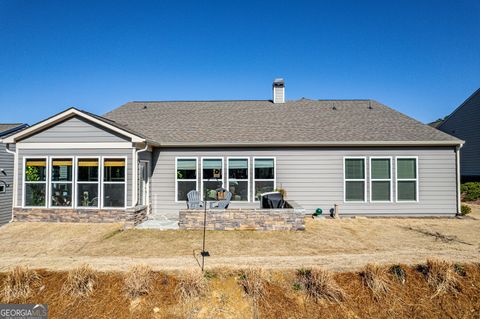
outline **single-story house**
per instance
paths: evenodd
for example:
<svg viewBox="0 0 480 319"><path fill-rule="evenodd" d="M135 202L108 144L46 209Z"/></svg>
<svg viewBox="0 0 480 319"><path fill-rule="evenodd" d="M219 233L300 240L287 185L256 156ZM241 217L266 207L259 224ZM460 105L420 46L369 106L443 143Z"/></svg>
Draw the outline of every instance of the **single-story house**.
<svg viewBox="0 0 480 319"><path fill-rule="evenodd" d="M480 181L480 89L478 89L448 116L443 120L438 122L436 126L439 130L452 135L467 142L461 150L460 163L461 161L461 178L463 182L474 181Z"/></svg>
<svg viewBox="0 0 480 319"><path fill-rule="evenodd" d="M0 225L4 225L12 220L13 188L14 156L12 153L7 152L5 143L0 143ZM0 123L0 139L5 137L27 127L28 125L20 123ZM14 149L15 145L11 145L12 149Z"/></svg>
<svg viewBox="0 0 480 319"><path fill-rule="evenodd" d="M186 207L186 195L191 190L198 190L202 197L212 195L207 190L222 186L234 194L229 208L259 207L259 194L281 188L287 192L287 198L302 206L308 214L320 208L327 212L336 204L341 215L388 216L454 216L459 210L459 150L464 141L415 120L373 100L316 100L310 99L286 100L284 80L278 79L273 82L273 100L179 101L160 102L152 101L132 101L102 116L72 108L68 109L5 139L9 147L16 145L15 162L14 219L19 220L103 221L127 220L134 224L144 219L147 212L151 218L178 221L179 210Z"/></svg>

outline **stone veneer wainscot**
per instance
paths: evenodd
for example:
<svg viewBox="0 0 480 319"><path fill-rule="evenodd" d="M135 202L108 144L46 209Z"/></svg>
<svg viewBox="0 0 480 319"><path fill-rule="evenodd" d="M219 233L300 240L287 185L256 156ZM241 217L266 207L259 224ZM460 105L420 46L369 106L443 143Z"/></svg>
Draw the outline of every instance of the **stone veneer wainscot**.
<svg viewBox="0 0 480 319"><path fill-rule="evenodd" d="M123 223L126 228L131 228L137 225L147 219L148 206L139 206L129 209L94 209L44 208L13 208L14 221L27 222L62 222L85 223Z"/></svg>
<svg viewBox="0 0 480 319"><path fill-rule="evenodd" d="M223 209L207 209L206 226L207 230L305 230L305 209L291 205L296 208L282 209L241 208ZM190 230L203 229L204 221L204 209L182 209L179 214L179 229Z"/></svg>

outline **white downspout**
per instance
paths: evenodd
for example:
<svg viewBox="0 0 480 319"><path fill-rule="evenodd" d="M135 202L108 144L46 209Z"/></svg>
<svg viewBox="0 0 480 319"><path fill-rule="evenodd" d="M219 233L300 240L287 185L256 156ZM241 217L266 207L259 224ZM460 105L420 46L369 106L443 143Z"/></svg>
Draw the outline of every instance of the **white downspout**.
<svg viewBox="0 0 480 319"><path fill-rule="evenodd" d="M461 215L461 193L460 166L460 150L463 146L463 144L459 144L461 145L456 146L455 155L456 153L456 173L457 193L457 215Z"/></svg>
<svg viewBox="0 0 480 319"><path fill-rule="evenodd" d="M142 149L135 151L135 155L133 161L134 161L133 182L133 187L134 185L133 194L134 194L132 204L133 207L136 207L138 203L138 180L137 176L138 172L138 154L147 150L148 148L148 144L146 143L145 147Z"/></svg>
<svg viewBox="0 0 480 319"><path fill-rule="evenodd" d="M15 152L10 150L9 147L10 144L6 144L5 149L7 153L15 155L14 156L14 171L11 188L12 187L13 187L12 192L12 210L11 219L9 223L13 222L14 217L13 214L13 209L17 204L17 194L18 186L17 188L18 176L18 163L17 156L18 156L16 147Z"/></svg>

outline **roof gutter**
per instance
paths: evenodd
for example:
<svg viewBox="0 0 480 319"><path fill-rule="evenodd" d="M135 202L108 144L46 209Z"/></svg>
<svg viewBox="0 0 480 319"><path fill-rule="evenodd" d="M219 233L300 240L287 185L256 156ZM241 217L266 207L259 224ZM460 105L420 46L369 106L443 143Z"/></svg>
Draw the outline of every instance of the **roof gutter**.
<svg viewBox="0 0 480 319"><path fill-rule="evenodd" d="M350 141L340 142L336 141L314 142L265 142L245 143L225 142L221 143L215 142L179 142L170 143L168 142L159 144L160 147L274 147L278 146L287 147L310 147L314 146L323 147L339 147L352 146L356 147L367 146L413 146L457 146L462 145L466 142L462 140L455 140L453 141L374 141L370 142L360 141Z"/></svg>

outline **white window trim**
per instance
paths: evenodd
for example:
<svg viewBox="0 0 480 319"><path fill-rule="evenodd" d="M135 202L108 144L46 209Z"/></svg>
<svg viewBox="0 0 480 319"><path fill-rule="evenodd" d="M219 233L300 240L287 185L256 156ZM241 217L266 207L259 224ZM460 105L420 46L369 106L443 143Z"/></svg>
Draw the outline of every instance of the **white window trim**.
<svg viewBox="0 0 480 319"><path fill-rule="evenodd" d="M369 161L369 179L370 177L369 184L369 194L370 202L375 203L392 203L393 201L393 157L391 156L370 156ZM390 162L390 179L374 179L372 176L372 159L388 159ZM372 199L372 190L373 182L375 182L376 181L386 181L390 182L390 198L388 201L380 200L382 201Z"/></svg>
<svg viewBox="0 0 480 319"><path fill-rule="evenodd" d="M236 202L243 203L250 202L251 197L250 196L250 158L248 157L237 157L233 156L231 157L227 157L226 164L226 178L227 180L225 189L229 190L229 185L231 180L242 181L246 181L247 183L247 201L235 201L232 195L232 202ZM247 160L247 179L231 179L229 176L229 160L232 159L236 159Z"/></svg>
<svg viewBox="0 0 480 319"><path fill-rule="evenodd" d="M395 161L395 173L396 195L396 202L399 203L418 203L419 201L419 161L418 156L396 156ZM398 176L398 159L415 159L416 163L416 179L399 179ZM401 181L415 181L416 183L416 200L399 200L398 197L398 182Z"/></svg>
<svg viewBox="0 0 480 319"><path fill-rule="evenodd" d="M258 181L272 181L272 179L256 179L255 170L255 160L258 159L273 159L274 161L274 178L273 180L274 184L273 191L277 188L276 184L277 180L277 168L276 157L272 156L255 156L257 157L253 157L253 165L252 163L253 172L252 177L253 175L253 183L252 181L253 187L253 191L252 195L253 199L253 202L256 203L261 202L258 200L256 200L256 195L255 182Z"/></svg>
<svg viewBox="0 0 480 319"><path fill-rule="evenodd" d="M200 172L201 176L200 181L201 196L201 200L204 200L204 190L203 183L204 185L203 172L203 160L206 159L220 159L222 163L221 165L222 171L222 178L218 180L222 182L220 183L223 184L219 187L226 188L224 187L225 183L225 174L224 157L218 157L213 156L215 157L201 157L200 164ZM209 181L215 181L213 179ZM208 181L209 180L206 180L204 181Z"/></svg>
<svg viewBox="0 0 480 319"><path fill-rule="evenodd" d="M175 157L175 172L174 170L175 178L175 203L182 203L185 201L181 200L183 201L178 200L178 181L177 174L178 164L178 160L185 159L195 160L196 174L196 178L194 179L180 180L181 181L195 181L196 185L196 191L200 190L199 189L199 181L198 183L199 175L199 164L198 157Z"/></svg>
<svg viewBox="0 0 480 319"><path fill-rule="evenodd" d="M49 196L49 185L48 187L50 173L49 164L49 160L48 156L23 156L22 181L22 203L21 208L47 208ZM26 172L26 159L44 159L46 164L46 179L47 180L43 181L25 182ZM25 203L26 199L25 192L27 183L30 184L45 184L45 206L27 206Z"/></svg>
<svg viewBox="0 0 480 319"><path fill-rule="evenodd" d="M75 209L96 209L100 208L100 204L102 196L101 189L101 177L100 177L102 161L100 156L76 156L75 161L75 194L77 194L78 190L78 184L97 184L98 186L98 193L97 191L98 197L97 206L79 206L78 203L78 199L76 195L75 198ZM99 177L97 182L79 181L78 180L78 160L81 159L97 159L98 161L98 171Z"/></svg>
<svg viewBox="0 0 480 319"><path fill-rule="evenodd" d="M75 206L74 201L75 203L75 197L76 191L75 193L74 174L76 173L75 168L75 157L71 156L50 156L48 164L49 164L49 174L48 178L49 182L48 187L48 192L50 195L48 199L48 205L47 203L48 208L57 209L74 208ZM64 184L72 184L72 195L71 193L72 200L70 206L55 206L51 204L52 185L53 183ZM53 181L51 174L52 174L53 170L53 161L56 159L71 159L72 163L72 181Z"/></svg>
<svg viewBox="0 0 480 319"><path fill-rule="evenodd" d="M127 156L117 156L111 155L113 156L102 156L101 161L101 185L102 183L101 209L126 209L127 205L127 193L128 187L127 189L128 181L128 163ZM106 159L124 159L125 161L125 181L121 182L106 182L106 184L120 184L124 183L124 206L120 207L108 207L104 206L104 188L105 184L104 179L104 163Z"/></svg>
<svg viewBox="0 0 480 319"><path fill-rule="evenodd" d="M367 163L367 157L365 156L344 156L343 159L343 197L344 203L366 203L367 201L367 171L366 167ZM363 159L364 161L364 178L362 179L346 179L345 170L345 164L347 159ZM362 201L347 201L346 198L346 185L348 181L363 181L364 183L364 200Z"/></svg>

